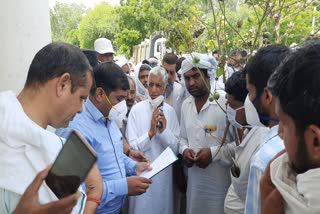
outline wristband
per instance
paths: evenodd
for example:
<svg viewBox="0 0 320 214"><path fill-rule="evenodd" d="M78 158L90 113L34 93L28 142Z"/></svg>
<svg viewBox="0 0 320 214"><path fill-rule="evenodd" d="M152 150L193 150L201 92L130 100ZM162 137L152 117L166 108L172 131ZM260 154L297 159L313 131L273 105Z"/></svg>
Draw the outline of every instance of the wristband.
<svg viewBox="0 0 320 214"><path fill-rule="evenodd" d="M87 197L87 201L91 201L94 202L99 206L101 202L101 200L97 198L91 197Z"/></svg>

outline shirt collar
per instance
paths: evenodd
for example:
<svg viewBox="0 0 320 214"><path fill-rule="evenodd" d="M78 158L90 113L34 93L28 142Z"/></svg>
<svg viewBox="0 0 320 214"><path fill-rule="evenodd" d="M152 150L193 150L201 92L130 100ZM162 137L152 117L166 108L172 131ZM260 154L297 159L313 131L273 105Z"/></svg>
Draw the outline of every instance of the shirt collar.
<svg viewBox="0 0 320 214"><path fill-rule="evenodd" d="M278 129L279 125L274 125L276 126L271 127L268 134L267 134L266 138L266 142L267 142L273 138L277 136L278 136Z"/></svg>
<svg viewBox="0 0 320 214"><path fill-rule="evenodd" d="M89 113L96 122L101 121L105 122L105 119L103 115L99 110L92 102L90 99L91 98L88 98L85 103L85 107Z"/></svg>
<svg viewBox="0 0 320 214"><path fill-rule="evenodd" d="M279 125L276 125L270 128L270 133L273 135L277 135L278 133L278 131Z"/></svg>
<svg viewBox="0 0 320 214"><path fill-rule="evenodd" d="M217 105L216 101L212 101L212 102L208 99L201 109L201 111L200 112L204 110L210 106L211 105ZM195 106L195 100L193 96L189 96L191 97L189 101L190 102L194 104Z"/></svg>

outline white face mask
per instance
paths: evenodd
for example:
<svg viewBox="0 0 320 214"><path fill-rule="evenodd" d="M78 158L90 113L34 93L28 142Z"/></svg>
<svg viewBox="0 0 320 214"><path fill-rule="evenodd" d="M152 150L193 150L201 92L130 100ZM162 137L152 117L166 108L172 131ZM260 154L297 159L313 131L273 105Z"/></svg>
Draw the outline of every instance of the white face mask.
<svg viewBox="0 0 320 214"><path fill-rule="evenodd" d="M235 127L236 128L240 129L244 127L244 126L237 122L236 119L236 112L239 110L243 109L245 107L243 106L236 109L234 109L229 106L227 108L227 117L231 125Z"/></svg>
<svg viewBox="0 0 320 214"><path fill-rule="evenodd" d="M148 99L150 103L151 104L153 109L157 108L164 100L164 97L165 96L161 95L156 98L152 100L150 96L148 94Z"/></svg>
<svg viewBox="0 0 320 214"><path fill-rule="evenodd" d="M260 121L259 115L254 105L247 95L244 105L245 109L245 112L247 123L254 127L266 127Z"/></svg>
<svg viewBox="0 0 320 214"><path fill-rule="evenodd" d="M118 103L114 106L113 105L109 113L108 118L110 120L114 120L117 124L120 129L122 126L122 122L124 119L127 113L127 106L125 100L122 101Z"/></svg>

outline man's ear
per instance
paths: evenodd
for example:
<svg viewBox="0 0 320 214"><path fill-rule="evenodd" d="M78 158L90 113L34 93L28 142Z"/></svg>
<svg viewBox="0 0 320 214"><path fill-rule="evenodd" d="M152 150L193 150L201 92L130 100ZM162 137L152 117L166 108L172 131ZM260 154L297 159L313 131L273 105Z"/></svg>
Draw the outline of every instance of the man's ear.
<svg viewBox="0 0 320 214"><path fill-rule="evenodd" d="M106 98L105 99L105 94L104 90L100 87L98 87L97 89L96 87L95 95L95 99L99 102L101 102L105 100Z"/></svg>
<svg viewBox="0 0 320 214"><path fill-rule="evenodd" d="M271 103L272 101L273 103L273 96L271 92L268 88L265 87L261 96L262 99L261 100L263 103L264 104L269 106Z"/></svg>
<svg viewBox="0 0 320 214"><path fill-rule="evenodd" d="M319 162L320 162L320 127L315 125L309 125L304 135L305 140L307 148L312 159L313 160Z"/></svg>
<svg viewBox="0 0 320 214"><path fill-rule="evenodd" d="M64 73L64 74L59 77L58 77L56 85L56 92L58 97L62 96L66 91L69 92L71 92L72 85L71 82L71 77L69 73Z"/></svg>

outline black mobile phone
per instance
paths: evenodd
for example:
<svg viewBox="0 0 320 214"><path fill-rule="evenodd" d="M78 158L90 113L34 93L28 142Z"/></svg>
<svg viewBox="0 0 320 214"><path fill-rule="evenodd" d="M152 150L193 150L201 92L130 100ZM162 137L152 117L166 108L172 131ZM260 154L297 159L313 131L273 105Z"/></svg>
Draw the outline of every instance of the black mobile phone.
<svg viewBox="0 0 320 214"><path fill-rule="evenodd" d="M59 199L70 195L75 193L78 189L80 185L85 179L90 170L96 161L97 157L96 153L83 137L76 131L72 131L62 149L58 155L49 172L45 180L48 186Z"/></svg>
<svg viewBox="0 0 320 214"><path fill-rule="evenodd" d="M162 122L159 121L156 126L159 130L163 128L163 126ZM160 111L163 112L163 102L158 106Z"/></svg>

